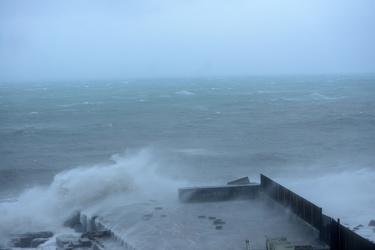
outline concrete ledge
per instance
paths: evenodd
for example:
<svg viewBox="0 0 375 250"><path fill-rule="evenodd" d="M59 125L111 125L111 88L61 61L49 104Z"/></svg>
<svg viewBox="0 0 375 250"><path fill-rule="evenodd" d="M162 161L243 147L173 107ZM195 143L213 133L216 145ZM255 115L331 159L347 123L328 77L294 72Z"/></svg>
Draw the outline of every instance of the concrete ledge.
<svg viewBox="0 0 375 250"><path fill-rule="evenodd" d="M179 196L179 202L204 202L221 201L239 199L251 199L257 197L260 189L260 184L249 184L247 185L235 185L227 186L205 187L179 188L178 192Z"/></svg>

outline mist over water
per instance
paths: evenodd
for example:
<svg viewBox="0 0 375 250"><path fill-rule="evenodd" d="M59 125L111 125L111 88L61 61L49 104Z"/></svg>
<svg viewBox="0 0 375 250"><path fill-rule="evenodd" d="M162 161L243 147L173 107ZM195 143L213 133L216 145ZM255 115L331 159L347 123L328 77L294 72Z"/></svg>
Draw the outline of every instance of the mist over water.
<svg viewBox="0 0 375 250"><path fill-rule="evenodd" d="M136 80L132 81L51 83L0 85L0 199L0 234L5 238L10 233L40 230L60 231L64 220L75 210L98 211L107 207L141 202L153 199L177 202L177 187L193 185L221 185L233 179L248 176L253 181L259 181L259 174L263 173L322 207L324 213L334 218L339 217L351 226L366 225L375 215L373 210L375 199L371 186L375 180L375 78L367 76L335 76L313 77L260 77L238 78Z"/></svg>
<svg viewBox="0 0 375 250"><path fill-rule="evenodd" d="M323 208L323 213L335 218L340 218L343 222L349 225L367 225L369 222L369 218L374 218L374 212L371 208L375 206L375 200L374 195L371 191L373 186L375 171L370 169L361 169L359 170L350 170L334 173L320 174L322 175L313 177L307 176L301 177L297 179L293 177L291 178L285 177L276 180L286 187L296 192L303 197L307 197L310 201Z"/></svg>
<svg viewBox="0 0 375 250"><path fill-rule="evenodd" d="M170 179L158 173L158 160L149 149L144 149L139 152L111 156L111 163L94 165L89 167L77 167L57 174L50 185L31 188L25 191L12 202L5 202L0 204L0 238L4 241L12 234L34 231L52 230L56 232L64 232L63 223L76 211L84 211L88 209L93 212L111 207L122 206L152 200L177 202L176 188L187 184L185 182Z"/></svg>

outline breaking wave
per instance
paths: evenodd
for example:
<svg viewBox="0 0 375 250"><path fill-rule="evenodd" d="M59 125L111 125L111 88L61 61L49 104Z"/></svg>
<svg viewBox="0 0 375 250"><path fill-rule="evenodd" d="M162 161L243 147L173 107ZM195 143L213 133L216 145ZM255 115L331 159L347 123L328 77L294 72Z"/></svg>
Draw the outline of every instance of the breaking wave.
<svg viewBox="0 0 375 250"><path fill-rule="evenodd" d="M62 226L65 220L75 211L88 209L93 210L98 209L104 209L109 206L124 205L132 203L146 201L150 199L164 200L175 199L177 188L183 184L169 179L160 173L159 168L160 164L156 156L148 149L144 149L139 152L133 153L128 153L111 156L111 164L100 164L88 167L79 167L57 174L49 186L31 188L20 195L15 201L11 202L0 203L0 243L11 234L45 230L55 231L63 230Z"/></svg>
<svg viewBox="0 0 375 250"><path fill-rule="evenodd" d="M179 92L175 92L175 94L180 95L186 95L184 96L194 95L194 93L187 91L177 91Z"/></svg>

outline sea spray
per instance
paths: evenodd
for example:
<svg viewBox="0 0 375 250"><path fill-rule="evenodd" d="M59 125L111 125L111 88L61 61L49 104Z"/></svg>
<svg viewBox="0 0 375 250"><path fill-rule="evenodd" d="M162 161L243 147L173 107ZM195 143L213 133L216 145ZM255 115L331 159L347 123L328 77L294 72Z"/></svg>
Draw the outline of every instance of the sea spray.
<svg viewBox="0 0 375 250"><path fill-rule="evenodd" d="M112 155L110 164L99 164L88 167L79 167L57 174L49 186L31 188L20 195L15 202L0 204L0 236L3 243L12 234L36 231L49 230L56 232L63 230L64 221L73 213L78 210L89 210L94 213L111 206L125 205L152 199L163 200L176 200L177 188L185 184L166 178L158 169L162 161L149 149L144 149L137 152Z"/></svg>
<svg viewBox="0 0 375 250"><path fill-rule="evenodd" d="M323 209L323 213L333 218L340 218L341 223L352 229L356 228L359 224L365 226L357 233L375 242L375 235L372 228L367 226L371 220L375 218L375 204L374 184L375 182L375 173L373 169L363 168L365 169L340 171L335 173L322 173L316 176L308 176L297 178L279 178L275 179L281 184L317 205Z"/></svg>

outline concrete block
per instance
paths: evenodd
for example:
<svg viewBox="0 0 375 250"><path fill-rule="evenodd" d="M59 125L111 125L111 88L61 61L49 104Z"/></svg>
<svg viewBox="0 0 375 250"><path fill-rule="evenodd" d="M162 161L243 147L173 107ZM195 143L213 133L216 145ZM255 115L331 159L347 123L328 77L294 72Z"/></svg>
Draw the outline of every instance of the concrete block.
<svg viewBox="0 0 375 250"><path fill-rule="evenodd" d="M70 234L66 234L64 235L60 235L56 237L56 244L58 247L65 248L67 246L72 245L69 243L75 242L79 242L80 237L79 236L69 235Z"/></svg>
<svg viewBox="0 0 375 250"><path fill-rule="evenodd" d="M19 235L11 240L12 243L14 247L25 248L30 248L34 239L41 238L45 238L47 239L53 236L53 233L49 231L43 231L41 232L32 232Z"/></svg>
<svg viewBox="0 0 375 250"><path fill-rule="evenodd" d="M80 238L79 241L82 245L82 246L87 247L91 247L92 243L90 239L88 238Z"/></svg>
<svg viewBox="0 0 375 250"><path fill-rule="evenodd" d="M259 189L260 185L258 184L250 184L248 185L238 185L228 186L206 187L185 188L181 188L178 190L179 194L179 200L182 202L206 202L221 201L237 199L251 199L257 197L259 193Z"/></svg>
<svg viewBox="0 0 375 250"><path fill-rule="evenodd" d="M368 225L369 226L375 226L375 220L371 220Z"/></svg>
<svg viewBox="0 0 375 250"><path fill-rule="evenodd" d="M47 240L48 242L48 238L35 238L37 239L33 239L31 242L31 248L36 248L40 245L46 242Z"/></svg>
<svg viewBox="0 0 375 250"><path fill-rule="evenodd" d="M233 181L228 182L227 185L243 185L250 184L250 181L248 177L244 177Z"/></svg>
<svg viewBox="0 0 375 250"><path fill-rule="evenodd" d="M66 227L74 228L75 225L80 224L81 224L80 221L80 211L76 211L74 212L65 220L64 225Z"/></svg>

